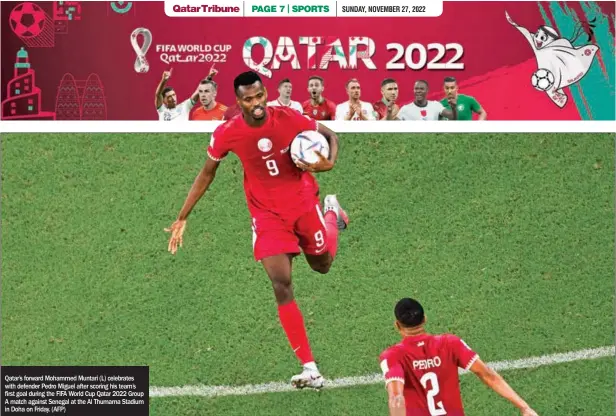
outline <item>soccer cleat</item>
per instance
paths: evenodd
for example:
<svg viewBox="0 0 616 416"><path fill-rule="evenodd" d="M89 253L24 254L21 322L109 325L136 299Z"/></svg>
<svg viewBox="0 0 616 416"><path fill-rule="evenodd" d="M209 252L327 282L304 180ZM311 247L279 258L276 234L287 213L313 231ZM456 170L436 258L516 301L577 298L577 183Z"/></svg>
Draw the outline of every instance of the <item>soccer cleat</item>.
<svg viewBox="0 0 616 416"><path fill-rule="evenodd" d="M324 213L327 213L328 211L332 211L336 214L337 218L337 225L339 230L343 230L347 228L349 221L347 213L343 210L338 201L335 195L327 195L324 200Z"/></svg>
<svg viewBox="0 0 616 416"><path fill-rule="evenodd" d="M315 370L304 367L304 368L301 374L296 375L291 378L291 383L293 387L300 389L306 388L321 389L324 385L324 379L318 370Z"/></svg>

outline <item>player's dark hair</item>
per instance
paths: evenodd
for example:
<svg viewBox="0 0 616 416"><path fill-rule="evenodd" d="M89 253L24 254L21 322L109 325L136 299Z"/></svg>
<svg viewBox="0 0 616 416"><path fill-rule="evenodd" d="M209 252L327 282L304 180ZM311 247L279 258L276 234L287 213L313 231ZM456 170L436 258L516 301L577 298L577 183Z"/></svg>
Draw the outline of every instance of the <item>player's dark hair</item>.
<svg viewBox="0 0 616 416"><path fill-rule="evenodd" d="M383 87L388 84L393 83L397 83L395 79L391 78L387 78L383 80L381 84L381 87Z"/></svg>
<svg viewBox="0 0 616 416"><path fill-rule="evenodd" d="M287 83L291 83L290 79L286 78L284 79L283 79L279 82L278 86L279 88L282 84Z"/></svg>
<svg viewBox="0 0 616 416"><path fill-rule="evenodd" d="M310 82L312 80L316 80L320 81L322 85L324 85L324 81L322 77L314 75L310 77L309 76L308 82Z"/></svg>
<svg viewBox="0 0 616 416"><path fill-rule="evenodd" d="M455 83L457 82L456 78L451 76L449 76L444 78L444 83L454 82Z"/></svg>
<svg viewBox="0 0 616 416"><path fill-rule="evenodd" d="M163 98L166 98L166 94L175 90L173 89L175 88L168 86L163 89L162 94Z"/></svg>
<svg viewBox="0 0 616 416"><path fill-rule="evenodd" d="M234 89L237 96L238 94L239 87L244 86L248 86L252 85L257 82L262 83L260 76L256 72L252 71L247 71L238 75L234 80Z"/></svg>
<svg viewBox="0 0 616 416"><path fill-rule="evenodd" d="M419 80L415 82L417 83L421 83L425 85L427 89L428 87L429 89L429 85L427 81L425 80Z"/></svg>
<svg viewBox="0 0 616 416"><path fill-rule="evenodd" d="M395 316L402 326L407 327L414 327L424 323L424 309L418 301L410 298L402 298L396 305L394 310Z"/></svg>
<svg viewBox="0 0 616 416"><path fill-rule="evenodd" d="M205 79L200 82L201 85L212 85L215 91L216 89L217 91L217 83L213 81L208 79Z"/></svg>

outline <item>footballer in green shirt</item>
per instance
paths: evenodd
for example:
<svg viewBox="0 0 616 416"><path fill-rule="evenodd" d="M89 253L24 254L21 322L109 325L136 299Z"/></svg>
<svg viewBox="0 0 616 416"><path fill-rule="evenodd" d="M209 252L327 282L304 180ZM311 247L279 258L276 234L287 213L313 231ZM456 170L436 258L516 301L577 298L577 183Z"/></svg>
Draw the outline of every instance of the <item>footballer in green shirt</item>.
<svg viewBox="0 0 616 416"><path fill-rule="evenodd" d="M487 117L487 113L474 97L458 93L458 87L456 79L453 77L446 77L444 80L444 89L446 96L445 98L441 100L441 104L447 108L448 104L448 99L453 98L457 98L457 113L458 115L457 120L472 120L473 117L473 113L477 113L479 120L485 120Z"/></svg>

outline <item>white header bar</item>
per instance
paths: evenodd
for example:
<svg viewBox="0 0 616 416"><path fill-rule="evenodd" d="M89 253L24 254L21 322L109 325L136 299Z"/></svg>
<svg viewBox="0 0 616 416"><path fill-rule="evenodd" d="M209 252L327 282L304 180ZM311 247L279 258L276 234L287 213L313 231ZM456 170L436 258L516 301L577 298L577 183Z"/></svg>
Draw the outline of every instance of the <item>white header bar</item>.
<svg viewBox="0 0 616 416"><path fill-rule="evenodd" d="M497 133L503 134L510 133L536 133L540 132L551 133L616 133L616 121L480 121L474 121L326 121L320 122L338 133ZM184 122L164 121L31 121L16 120L8 121L2 120L0 124L0 132L5 133L144 133L211 133L223 122L217 121L188 121Z"/></svg>
<svg viewBox="0 0 616 416"><path fill-rule="evenodd" d="M244 1L230 0L219 0L215 1L201 0L173 1L165 0L165 12L167 16L174 17L295 17L431 17L441 16L443 10L443 0L406 1L402 0L386 0L382 3L378 1L365 3L360 1L348 0L248 0Z"/></svg>

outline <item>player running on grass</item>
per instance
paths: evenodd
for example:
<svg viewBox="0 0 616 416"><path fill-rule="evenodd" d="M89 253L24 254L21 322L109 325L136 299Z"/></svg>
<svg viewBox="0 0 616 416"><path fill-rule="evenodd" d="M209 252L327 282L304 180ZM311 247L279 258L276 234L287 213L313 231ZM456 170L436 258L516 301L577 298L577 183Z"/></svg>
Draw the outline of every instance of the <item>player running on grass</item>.
<svg viewBox="0 0 616 416"><path fill-rule="evenodd" d="M449 334L435 335L426 333L424 326L426 321L423 308L416 300L405 298L399 301L395 307L396 327L402 336L402 342L385 350L380 357L381 370L384 374L389 398L390 416L412 415L417 416L465 416L459 387L458 368L470 370L492 389L515 405L520 411L522 416L537 416L536 412L516 393L498 373L486 366L475 352L457 336Z"/></svg>
<svg viewBox="0 0 616 416"><path fill-rule="evenodd" d="M347 228L348 218L334 195L326 195L324 202L324 216L320 209L318 184L310 172L326 172L334 167L338 151L338 137L332 130L288 107L267 107L267 93L257 73L250 71L235 77L234 84L237 102L242 112L218 127L212 135L205 164L193 184L176 221L164 231L172 233L167 249L174 255L181 245L187 217L214 180L219 163L231 151L238 156L244 168L244 187L247 203L252 219L254 257L261 262L271 281L278 306L279 318L291 347L303 366L302 373L292 377L291 382L295 387L322 388L324 381L314 360L309 343L302 314L294 299L291 275L293 257L303 251L311 269L321 273L327 273L336 255L338 231ZM317 163L295 165L288 153L291 142L297 134L307 130L317 130L327 138L330 146L329 160L322 156Z"/></svg>

